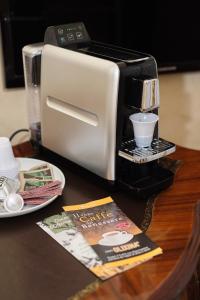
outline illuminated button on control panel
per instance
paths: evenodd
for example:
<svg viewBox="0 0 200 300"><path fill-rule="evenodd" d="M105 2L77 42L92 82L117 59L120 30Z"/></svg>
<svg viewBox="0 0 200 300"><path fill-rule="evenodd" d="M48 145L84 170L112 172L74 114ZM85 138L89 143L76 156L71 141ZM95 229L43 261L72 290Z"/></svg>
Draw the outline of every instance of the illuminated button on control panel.
<svg viewBox="0 0 200 300"><path fill-rule="evenodd" d="M68 41L74 41L75 39L75 37L73 33L67 33L67 37Z"/></svg>

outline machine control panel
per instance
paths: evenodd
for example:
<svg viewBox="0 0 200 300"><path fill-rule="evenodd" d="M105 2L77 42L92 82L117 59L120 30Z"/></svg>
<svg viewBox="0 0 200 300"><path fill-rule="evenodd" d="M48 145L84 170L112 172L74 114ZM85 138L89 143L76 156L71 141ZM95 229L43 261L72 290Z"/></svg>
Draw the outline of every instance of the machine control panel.
<svg viewBox="0 0 200 300"><path fill-rule="evenodd" d="M44 43L53 45L65 48L71 48L76 45L79 44L86 44L90 42L91 40L87 31L84 24L81 22L77 23L73 23L55 26L52 26L48 27L45 33Z"/></svg>

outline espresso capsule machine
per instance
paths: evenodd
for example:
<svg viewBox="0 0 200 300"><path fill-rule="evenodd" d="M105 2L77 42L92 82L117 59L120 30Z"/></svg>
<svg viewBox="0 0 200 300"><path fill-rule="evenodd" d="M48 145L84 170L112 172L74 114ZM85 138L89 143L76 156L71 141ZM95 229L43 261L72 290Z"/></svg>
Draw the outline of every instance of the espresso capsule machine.
<svg viewBox="0 0 200 300"><path fill-rule="evenodd" d="M159 122L155 127L153 139L149 147L137 147L135 141L133 127L129 117L133 114L138 112L147 113L151 112L158 115L159 99L159 86L156 62L154 58L150 55L133 51L115 46L105 44L91 40L83 23L75 23L64 25L48 27L45 34L44 45L42 50L41 65L41 140L42 146L81 166L107 182L126 189L141 197L146 197L168 187L173 181L173 173L159 164L161 158L175 151L175 145L159 137Z"/></svg>

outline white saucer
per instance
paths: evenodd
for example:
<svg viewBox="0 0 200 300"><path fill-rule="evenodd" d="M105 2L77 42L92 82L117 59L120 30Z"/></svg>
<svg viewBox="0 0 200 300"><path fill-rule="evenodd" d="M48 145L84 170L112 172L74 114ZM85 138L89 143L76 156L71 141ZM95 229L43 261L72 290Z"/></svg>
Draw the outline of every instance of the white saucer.
<svg viewBox="0 0 200 300"><path fill-rule="evenodd" d="M110 241L108 237L106 238L101 239L98 243L99 245L106 246L115 246L127 243L128 242L133 238L133 234L127 234L123 236L118 239L118 241L111 241L111 238Z"/></svg>
<svg viewBox="0 0 200 300"><path fill-rule="evenodd" d="M28 158L17 158L18 162L19 160L20 170L28 170L34 167L42 164L47 163L51 166L53 171L55 181L56 180L60 180L62 184L61 183L61 188L64 188L65 184L65 179L64 175L60 169L54 165L44 161L36 159ZM27 214L33 212L42 208L46 206L55 200L58 196L54 196L43 203L38 205L25 205L21 211L17 212L12 212L0 211L0 218L12 217Z"/></svg>

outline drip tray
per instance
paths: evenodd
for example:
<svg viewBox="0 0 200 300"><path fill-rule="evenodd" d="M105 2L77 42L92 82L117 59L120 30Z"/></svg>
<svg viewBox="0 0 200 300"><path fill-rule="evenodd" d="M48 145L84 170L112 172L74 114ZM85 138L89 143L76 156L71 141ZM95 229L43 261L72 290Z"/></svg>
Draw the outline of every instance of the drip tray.
<svg viewBox="0 0 200 300"><path fill-rule="evenodd" d="M176 148L174 144L169 142L162 139L154 139L151 144L151 147L141 148L136 147L135 140L134 139L130 140L129 140L122 143L121 148L118 153L118 155L126 159L135 163L141 164L149 162L160 158L170 154L174 152Z"/></svg>

